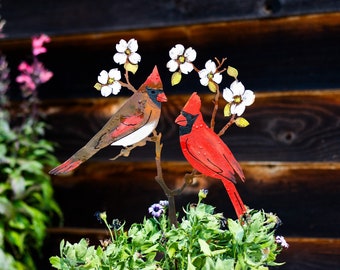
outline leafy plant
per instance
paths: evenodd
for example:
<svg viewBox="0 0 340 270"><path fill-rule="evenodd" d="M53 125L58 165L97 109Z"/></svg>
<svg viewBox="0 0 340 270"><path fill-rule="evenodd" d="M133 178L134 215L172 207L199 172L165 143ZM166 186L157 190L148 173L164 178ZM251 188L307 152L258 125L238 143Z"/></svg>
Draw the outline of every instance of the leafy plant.
<svg viewBox="0 0 340 270"><path fill-rule="evenodd" d="M53 155L54 147L50 141L44 139L46 126L38 107L39 102L37 88L40 84L46 82L52 75L51 71L46 70L36 56L44 51L43 43L47 41L48 37L44 35L33 38L33 63L22 62L19 67L21 73L17 78L17 82L21 83L20 87L23 99L19 108L15 110L15 115L11 110L16 106L11 106L6 95L10 86L9 75L9 69L5 56L0 56L0 140L0 258L1 264L0 269L35 269L34 257L38 255L45 239L46 229L51 223L55 215L61 217L62 213L53 197L53 190L49 176L44 168L57 165L57 158Z"/></svg>
<svg viewBox="0 0 340 270"><path fill-rule="evenodd" d="M106 213L101 213L99 216L105 223L112 236L110 240L103 241L101 246L92 246L84 238L77 243L72 244L63 240L60 244L60 256L51 257L50 261L53 267L63 270L74 269L184 269L192 270L197 269L266 269L270 266L281 265L275 262L276 257L282 248L275 240L274 231L278 220L275 215L255 210L249 210L243 220L225 219L221 213L215 213L213 206L201 202L202 198L202 190L199 194L199 203L188 205L184 212L184 216L177 226L171 225L164 210L159 217L145 218L142 224L133 224L127 229L122 225L117 226L117 219L110 224L107 223Z"/></svg>

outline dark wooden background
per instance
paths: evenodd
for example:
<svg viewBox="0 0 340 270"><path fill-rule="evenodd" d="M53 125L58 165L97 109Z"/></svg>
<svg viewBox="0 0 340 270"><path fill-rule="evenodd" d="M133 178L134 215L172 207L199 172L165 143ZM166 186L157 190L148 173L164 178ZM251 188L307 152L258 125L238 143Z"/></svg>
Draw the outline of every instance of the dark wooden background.
<svg viewBox="0 0 340 270"><path fill-rule="evenodd" d="M55 73L53 79L41 87L42 109L47 113L47 120L51 127L46 137L58 143L56 153L61 162L90 139L130 93L124 89L119 97L103 98L93 87L100 70L116 67L112 59L115 44L121 39L137 38L142 59L138 73L130 79L137 88L156 64L160 71L168 101L163 107L163 114L157 129L163 133L163 167L166 180L173 187L181 185L183 174L192 170L185 161L178 144L177 126L173 122L191 92L198 91L203 100L203 111L207 122L211 106L211 98L207 89L200 86L196 75L187 76L179 86L170 87L170 74L165 67L169 49L178 43L194 47L198 53L196 64L201 68L208 59L228 57L228 64L238 68L240 80L256 93L256 102L244 113L251 125L244 129L233 127L223 137L243 167L247 181L237 185L242 198L251 207L277 213L284 223L279 232L287 237L291 246L281 254L279 259L287 263L279 269L340 269L339 197L340 187L340 45L340 1L322 0L205 1L184 0L164 1L110 1L106 0L88 1L39 1L3 0L1 4L1 15L7 22L4 29L6 37L0 41L0 49L7 57L12 69L12 79L17 75L15 68L19 62L30 54L30 36L40 33L50 34L52 42L47 45L49 52L41 57L47 67ZM105 233L94 217L94 212L106 210L110 218L118 218L128 223L141 221L149 205L165 197L154 180L155 170L153 145L148 145L133 152L129 158L123 158L113 162L107 160L119 152L118 147L109 147L99 153L68 177L52 177L56 197L65 215L64 227L51 227L41 269L48 269L47 258L58 253L59 241L63 238L76 241L83 236L91 238L94 245ZM234 213L223 187L219 181L210 179L199 181L185 191L177 202L179 210L190 201L195 201L199 188L209 188L208 202L217 206L217 210L233 217ZM17 90L13 84L12 99L17 100ZM224 120L219 117L217 125L221 126ZM232 81L225 79L223 88Z"/></svg>

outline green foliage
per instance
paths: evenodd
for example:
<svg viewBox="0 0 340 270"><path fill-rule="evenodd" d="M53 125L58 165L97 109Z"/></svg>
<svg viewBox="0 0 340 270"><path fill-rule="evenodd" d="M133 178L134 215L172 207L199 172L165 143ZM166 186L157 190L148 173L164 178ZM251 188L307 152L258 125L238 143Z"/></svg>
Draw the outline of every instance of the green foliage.
<svg viewBox="0 0 340 270"><path fill-rule="evenodd" d="M276 223L272 214L267 214L262 211L251 210L247 212L244 220L225 220L221 213L214 213L214 207L200 202L196 205L189 205L185 211L185 215L177 226L171 225L165 213L158 219L154 218L145 218L142 224L134 224L126 230L123 226L111 229L112 226L107 225L113 236L108 245L93 246L83 239L78 243L72 244L63 240L60 244L60 256L50 257L50 263L54 268L63 270L90 269L184 269L192 270L199 269L213 269L217 270L228 269L266 269L270 266L279 265L276 261L276 256L281 250L280 246L276 243L274 234Z"/></svg>
<svg viewBox="0 0 340 270"><path fill-rule="evenodd" d="M57 161L53 154L53 145L48 141L41 139L44 135L45 125L43 121L35 121L29 117L22 125L12 128L7 118L0 118L0 233L0 261L5 263L0 269L35 269L32 253L39 251L43 244L46 231L46 227L50 224L54 214L61 216L61 212L56 202L53 198L53 191L49 175L44 172L44 167L57 165Z"/></svg>

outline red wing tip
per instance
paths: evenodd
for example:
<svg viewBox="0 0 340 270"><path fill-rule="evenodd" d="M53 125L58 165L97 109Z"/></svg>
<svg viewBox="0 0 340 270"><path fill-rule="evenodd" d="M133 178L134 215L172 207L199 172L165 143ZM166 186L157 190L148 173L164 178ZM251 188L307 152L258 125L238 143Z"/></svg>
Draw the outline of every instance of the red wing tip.
<svg viewBox="0 0 340 270"><path fill-rule="evenodd" d="M54 175L58 175L67 174L69 173L79 166L82 162L81 160L76 161L72 161L69 159L60 165L49 171L49 174Z"/></svg>

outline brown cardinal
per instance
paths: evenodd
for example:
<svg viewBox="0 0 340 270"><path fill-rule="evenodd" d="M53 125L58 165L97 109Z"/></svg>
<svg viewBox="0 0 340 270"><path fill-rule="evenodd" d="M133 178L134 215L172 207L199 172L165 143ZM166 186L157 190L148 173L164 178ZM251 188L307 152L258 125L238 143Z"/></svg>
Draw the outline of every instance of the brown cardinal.
<svg viewBox="0 0 340 270"><path fill-rule="evenodd" d="M101 149L109 145L128 146L132 145L146 138L156 127L160 118L161 108L161 103L168 101L163 91L162 83L156 65L152 72L144 83L140 87L107 122L100 131L91 138L89 142L63 163L50 171L49 174L64 174L72 171L95 154Z"/></svg>
<svg viewBox="0 0 340 270"><path fill-rule="evenodd" d="M217 134L206 125L200 112L201 104L200 98L195 91L188 100L181 113L176 119L175 121L179 126L180 143L183 154L192 167L204 175L222 180L234 207L236 213L239 219L246 211L246 208L241 199L235 187L236 180L235 175L238 175L243 182L245 178L242 170L239 164L228 147Z"/></svg>

